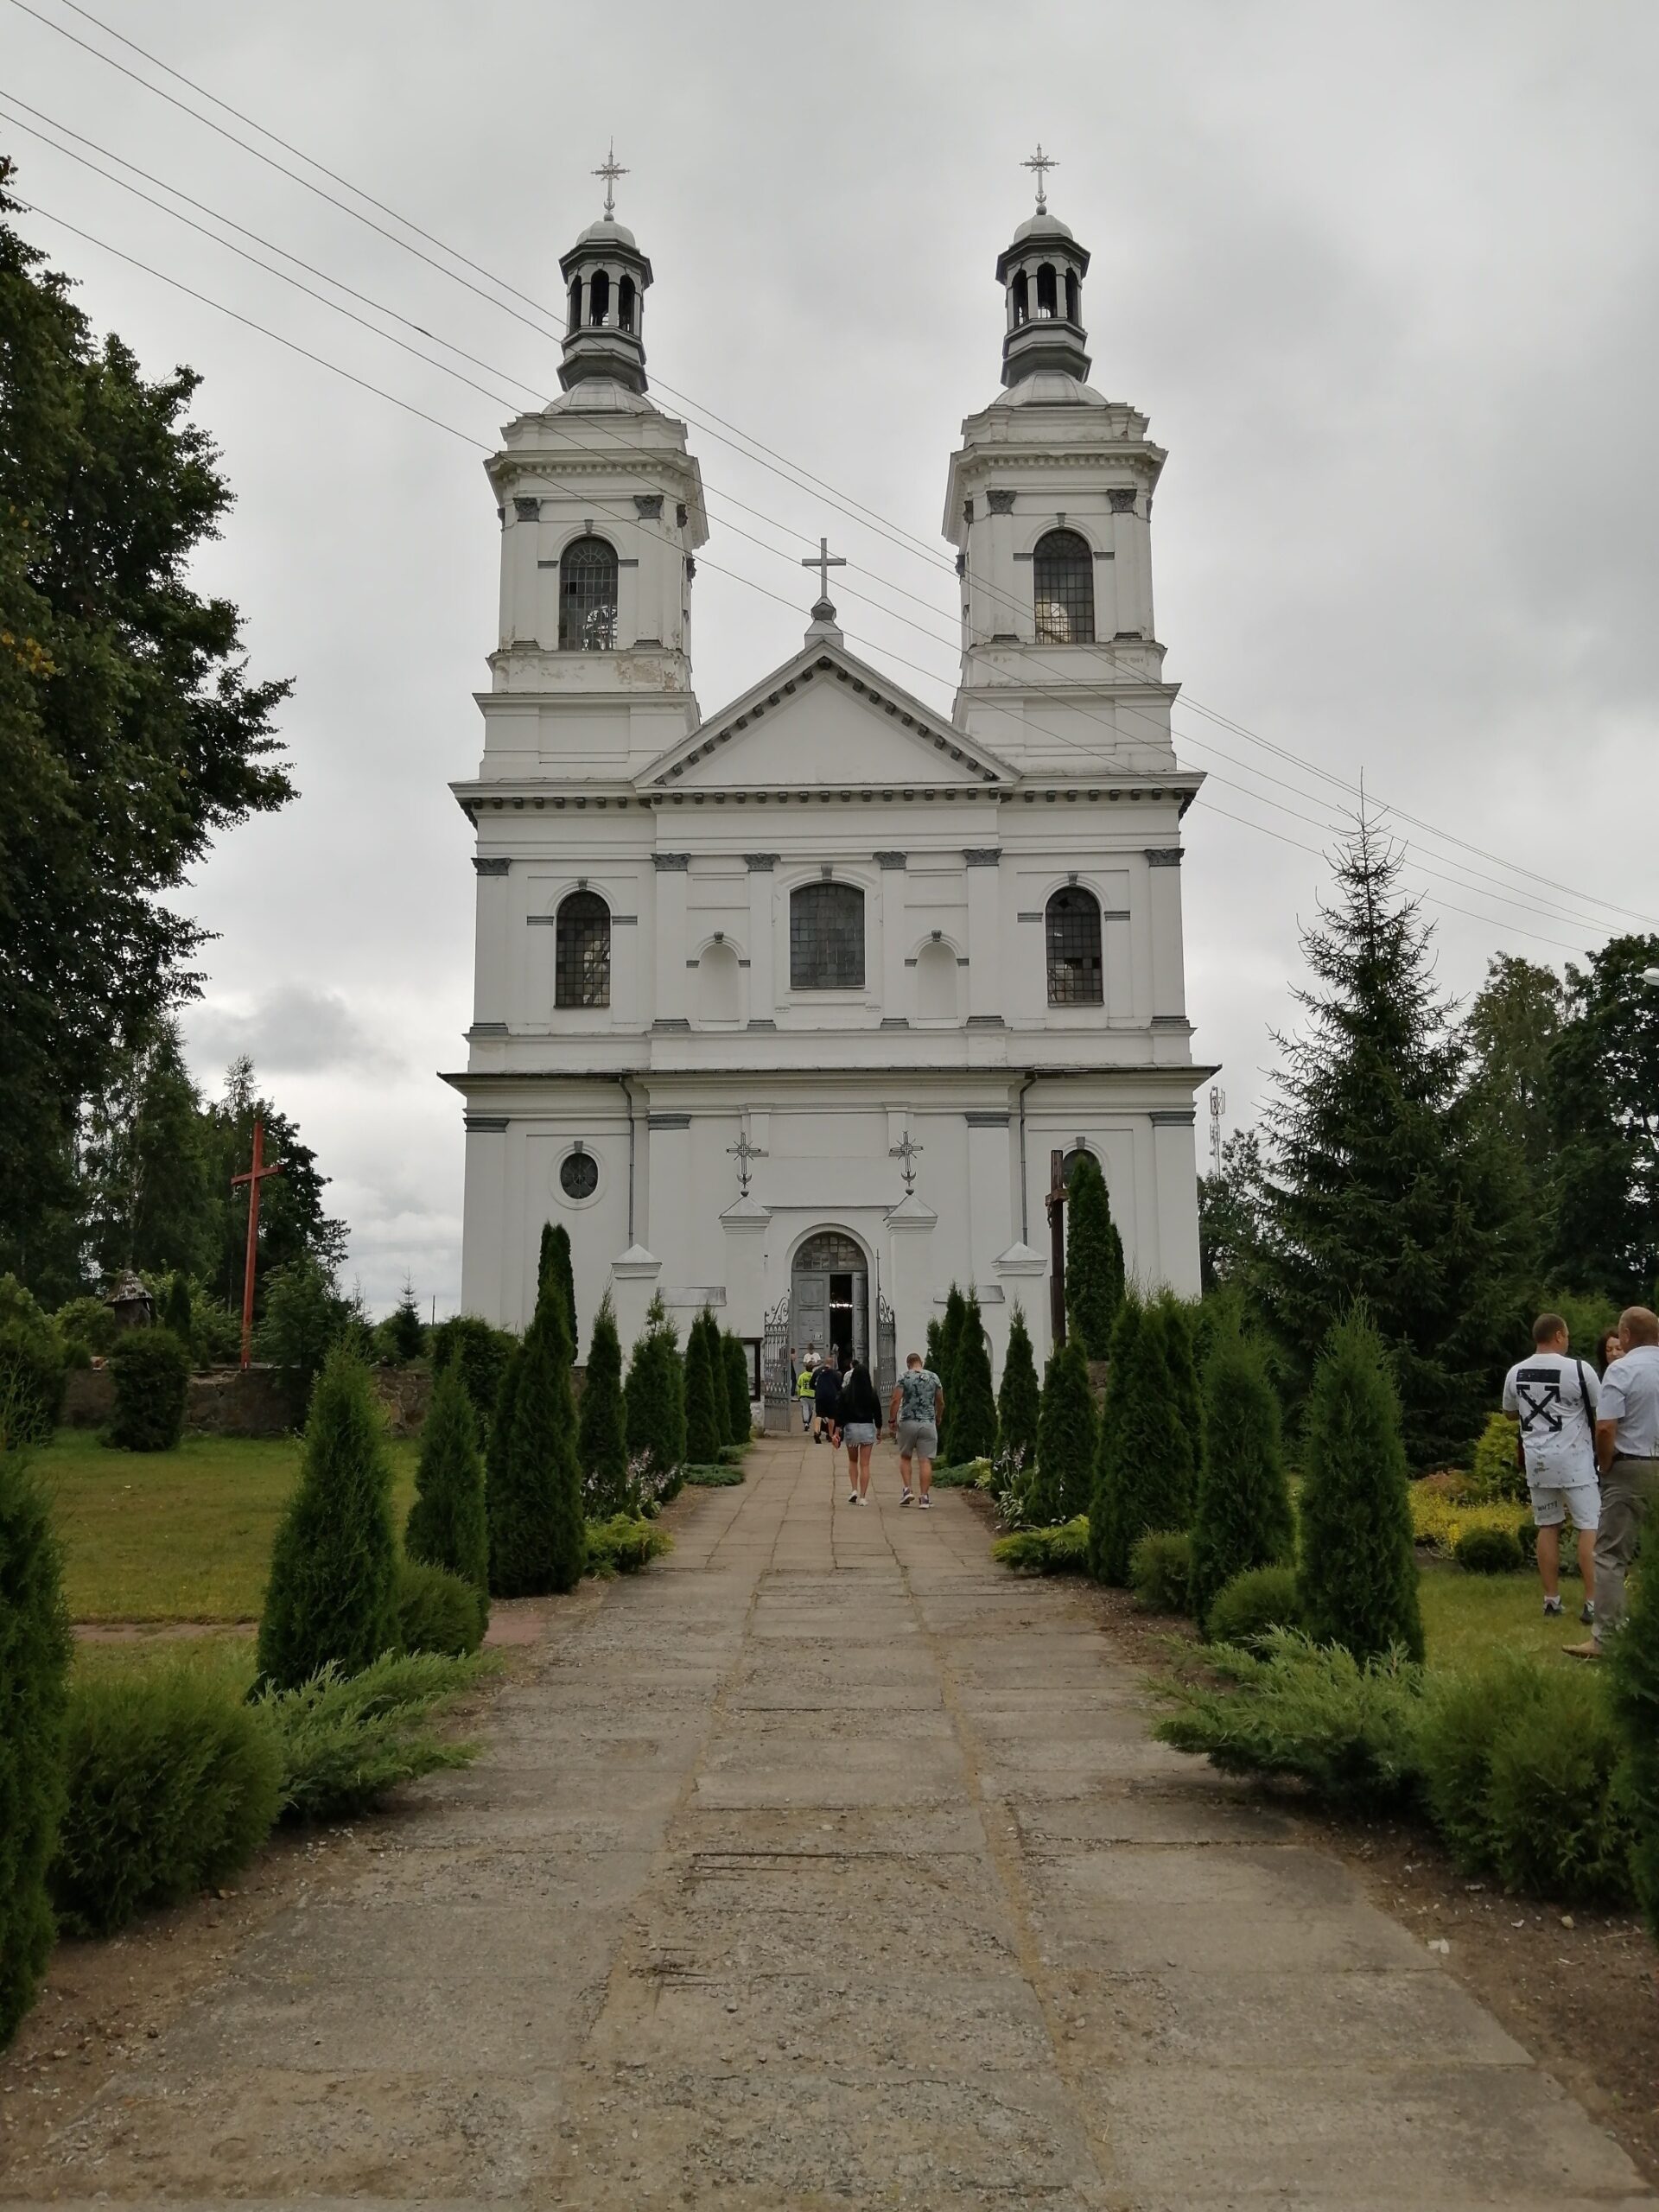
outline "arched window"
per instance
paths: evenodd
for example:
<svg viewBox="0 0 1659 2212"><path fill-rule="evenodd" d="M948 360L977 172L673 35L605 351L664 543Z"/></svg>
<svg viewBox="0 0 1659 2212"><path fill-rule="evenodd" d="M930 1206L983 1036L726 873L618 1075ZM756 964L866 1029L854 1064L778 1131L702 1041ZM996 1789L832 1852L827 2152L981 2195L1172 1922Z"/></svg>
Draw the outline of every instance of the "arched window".
<svg viewBox="0 0 1659 2212"><path fill-rule="evenodd" d="M1052 264L1046 263L1039 266L1037 273L1037 315L1039 319L1054 319L1058 312L1056 271Z"/></svg>
<svg viewBox="0 0 1659 2212"><path fill-rule="evenodd" d="M796 990L862 988L865 980L864 893L855 886L827 880L804 884L791 893L790 914L791 988Z"/></svg>
<svg viewBox="0 0 1659 2212"><path fill-rule="evenodd" d="M580 327L582 318L581 281L579 276L572 279L569 289L569 302L568 331L573 331Z"/></svg>
<svg viewBox="0 0 1659 2212"><path fill-rule="evenodd" d="M1012 287L1013 311L1014 321L1016 326L1026 324L1029 318L1029 290L1027 276L1023 270L1014 276Z"/></svg>
<svg viewBox="0 0 1659 2212"><path fill-rule="evenodd" d="M589 324L595 327L603 326L607 320L610 304L610 282L608 273L601 269L594 273L589 283Z"/></svg>
<svg viewBox="0 0 1659 2212"><path fill-rule="evenodd" d="M632 333L635 327L634 320L636 289L632 276L625 274L620 279L618 293L618 326L622 331Z"/></svg>
<svg viewBox="0 0 1659 2212"><path fill-rule="evenodd" d="M1046 914L1047 1000L1051 1006L1103 1004L1101 910L1097 900L1088 890L1069 886L1054 893L1048 901Z"/></svg>
<svg viewBox="0 0 1659 2212"><path fill-rule="evenodd" d="M566 651L611 651L616 643L619 563L613 550L606 540L590 534L572 541L566 548L560 563L560 649Z"/></svg>
<svg viewBox="0 0 1659 2212"><path fill-rule="evenodd" d="M1035 634L1039 642L1090 645L1095 639L1093 554L1086 541L1076 531L1054 529L1038 540L1033 556Z"/></svg>
<svg viewBox="0 0 1659 2212"><path fill-rule="evenodd" d="M1065 279L1065 315L1068 321L1076 324L1079 320L1079 291L1077 276L1074 270L1067 270Z"/></svg>
<svg viewBox="0 0 1659 2212"><path fill-rule="evenodd" d="M610 1005L611 917L604 899L590 891L580 890L569 894L558 906L556 921L556 1007L605 1008Z"/></svg>

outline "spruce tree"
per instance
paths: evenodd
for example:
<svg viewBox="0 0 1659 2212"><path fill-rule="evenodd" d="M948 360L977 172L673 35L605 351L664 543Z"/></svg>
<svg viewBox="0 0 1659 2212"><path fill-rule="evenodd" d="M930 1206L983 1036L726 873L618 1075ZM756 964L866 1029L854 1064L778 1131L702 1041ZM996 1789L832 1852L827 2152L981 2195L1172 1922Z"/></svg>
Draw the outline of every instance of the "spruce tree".
<svg viewBox="0 0 1659 2212"><path fill-rule="evenodd" d="M1076 1160L1069 1185L1066 1214L1065 1300L1070 1332L1080 1339L1088 1359L1098 1361L1109 1357L1111 1332L1125 1288L1124 1258L1121 1238L1113 1221L1104 1176L1094 1155L1084 1152Z"/></svg>
<svg viewBox="0 0 1659 2212"><path fill-rule="evenodd" d="M385 1337L397 1363L405 1365L422 1356L425 1348L425 1330L411 1278L406 1276L401 1295L387 1321Z"/></svg>
<svg viewBox="0 0 1659 2212"><path fill-rule="evenodd" d="M1045 1372L1039 1421L1036 1474L1029 1487L1030 1516L1033 1526L1053 1525L1070 1520L1088 1510L1096 1443L1096 1418L1085 1355L1075 1338L1051 1353Z"/></svg>
<svg viewBox="0 0 1659 2212"><path fill-rule="evenodd" d="M652 1300L645 1333L634 1344L624 1394L629 1458L644 1458L651 1472L659 1479L673 1480L687 1462L687 1429L684 1398L684 1371L675 1332L658 1294Z"/></svg>
<svg viewBox="0 0 1659 2212"><path fill-rule="evenodd" d="M1204 1441L1192 1531L1189 1588L1193 1614L1201 1630L1207 1628L1210 1605L1223 1587L1242 1572L1290 1563L1294 1556L1294 1525L1282 1453L1279 1402L1260 1342L1240 1332L1223 1334L1205 1363Z"/></svg>
<svg viewBox="0 0 1659 2212"><path fill-rule="evenodd" d="M976 1294L970 1293L965 1302L963 1325L955 1360L956 1396L950 1417L954 1456L962 1463L994 1456L997 1445L997 1411L982 1314Z"/></svg>
<svg viewBox="0 0 1659 2212"><path fill-rule="evenodd" d="M1002 1455L1020 1454L1027 1467L1033 1462L1040 1412L1040 1395L1032 1344L1021 1307L1016 1303L1013 1309L1009 1338L998 1402L998 1450Z"/></svg>
<svg viewBox="0 0 1659 2212"><path fill-rule="evenodd" d="M453 1363L437 1375L423 1433L414 1497L405 1527L404 1548L408 1558L441 1567L461 1578L478 1590L481 1605L487 1603L489 1576L489 1539L483 1459L479 1447L477 1420L459 1365Z"/></svg>
<svg viewBox="0 0 1659 2212"><path fill-rule="evenodd" d="M257 1670L262 1680L277 1689L295 1688L327 1664L335 1663L346 1675L360 1672L397 1643L395 1586L397 1548L391 1510L392 1469L382 1421L363 1363L344 1347L330 1352L313 1391L305 1433L299 1482L276 1535L257 1643Z"/></svg>
<svg viewBox="0 0 1659 2212"><path fill-rule="evenodd" d="M563 1224L544 1223L538 1255L538 1301L550 1282L556 1287L563 1307L567 1340L574 1350L580 1342L577 1326L572 1252L569 1231Z"/></svg>
<svg viewBox="0 0 1659 2212"><path fill-rule="evenodd" d="M709 1363L708 1334L701 1317L690 1330L684 1364L684 1387L686 1452L689 1464L704 1465L718 1461L721 1446L721 1428L716 1394L716 1379Z"/></svg>
<svg viewBox="0 0 1659 2212"><path fill-rule="evenodd" d="M518 1359L510 1429L489 1496L491 1590L495 1596L510 1597L566 1592L577 1584L586 1567L586 1528L571 1379L571 1344L566 1330L564 1291L556 1279L544 1286Z"/></svg>
<svg viewBox="0 0 1659 2212"><path fill-rule="evenodd" d="M591 1518L602 1520L625 1509L627 1500L628 1459L621 1380L621 1349L608 1290L595 1317L580 1408L579 1456Z"/></svg>
<svg viewBox="0 0 1659 2212"><path fill-rule="evenodd" d="M742 1341L733 1332L724 1332L721 1338L728 1402L729 1442L738 1445L746 1444L751 1440L753 1421L748 1357Z"/></svg>
<svg viewBox="0 0 1659 2212"><path fill-rule="evenodd" d="M1122 1587L1128 1584L1130 1554L1141 1537L1150 1533L1184 1531L1191 1519L1193 1464L1191 1441L1183 1432L1171 1382L1183 1345L1171 1346L1173 1322L1165 1300L1144 1306L1133 1295L1126 1295L1112 1336L1109 1377L1090 1510L1090 1568L1097 1580Z"/></svg>
<svg viewBox="0 0 1659 2212"><path fill-rule="evenodd" d="M64 1727L71 1639L62 1594L60 1558L47 1502L18 1451L0 1448L0 2050L5 2047L39 1994L55 1934L46 1882L63 1804Z"/></svg>
<svg viewBox="0 0 1659 2212"><path fill-rule="evenodd" d="M1434 983L1430 931L1398 886L1402 860L1363 818L1334 865L1338 897L1303 938L1313 983L1296 995L1306 1018L1303 1034L1281 1043L1287 1058L1268 1120L1262 1243L1252 1263L1251 1277L1290 1361L1293 1384L1306 1389L1333 1316L1363 1301L1382 1341L1401 1393L1406 1452L1414 1466L1452 1465L1480 1431L1495 1377L1507 1363L1518 1303L1517 1256L1522 1248L1516 1188L1465 1076L1465 1046Z"/></svg>
<svg viewBox="0 0 1659 2212"><path fill-rule="evenodd" d="M1412 1659L1421 1660L1423 1643L1399 1401L1382 1339L1368 1317L1358 1313L1332 1327L1314 1373L1305 1421L1299 1599L1307 1632L1318 1642L1341 1645L1363 1662L1401 1645Z"/></svg>
<svg viewBox="0 0 1659 2212"><path fill-rule="evenodd" d="M936 1370L939 1377L944 1399L944 1417L939 1431L939 1456L942 1463L954 1463L957 1458L955 1438L955 1411L957 1395L957 1363L961 1346L967 1313L967 1301L956 1282L951 1282L940 1328L938 1350L941 1364Z"/></svg>
<svg viewBox="0 0 1659 2212"><path fill-rule="evenodd" d="M1613 1710L1626 1744L1630 1805L1635 1826L1630 1862L1637 1898L1651 1935L1659 1941L1659 1561L1655 1561L1637 1580L1623 1626L1611 1640L1611 1693ZM0 2041L3 2041L3 2016L0 2013Z"/></svg>

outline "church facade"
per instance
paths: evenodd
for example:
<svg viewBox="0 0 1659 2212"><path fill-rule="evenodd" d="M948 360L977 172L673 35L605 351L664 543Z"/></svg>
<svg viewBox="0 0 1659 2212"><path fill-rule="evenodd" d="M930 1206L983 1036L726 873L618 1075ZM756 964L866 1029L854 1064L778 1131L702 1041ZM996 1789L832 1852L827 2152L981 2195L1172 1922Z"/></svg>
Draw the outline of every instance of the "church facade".
<svg viewBox="0 0 1659 2212"><path fill-rule="evenodd" d="M709 717L692 695L691 606L696 555L710 534L687 430L650 397L640 331L652 265L609 207L561 262L569 307L558 399L510 424L487 468L501 519L500 619L477 775L453 787L476 833L476 963L467 1067L448 1077L465 1102L464 1309L516 1328L529 1319L543 1222L563 1220L572 1238L582 1348L607 1289L627 1347L658 1293L682 1330L704 1302L742 1339L779 1413L784 1351L841 1344L886 1373L922 1339L952 1283L976 1286L998 1373L1014 1302L1022 1304L1040 1363L1050 1342L1048 1192L1052 1154L1098 1156L1135 1278L1192 1294L1198 1286L1194 1091L1212 1070L1194 1065L1184 995L1180 821L1202 779L1177 766L1153 607L1149 518L1164 456L1141 414L1090 389L1081 302L1090 257L1039 200L995 266L1006 307L1001 391L965 423L947 470L944 525L960 579L962 683L946 715L847 649L823 571L799 652Z"/></svg>

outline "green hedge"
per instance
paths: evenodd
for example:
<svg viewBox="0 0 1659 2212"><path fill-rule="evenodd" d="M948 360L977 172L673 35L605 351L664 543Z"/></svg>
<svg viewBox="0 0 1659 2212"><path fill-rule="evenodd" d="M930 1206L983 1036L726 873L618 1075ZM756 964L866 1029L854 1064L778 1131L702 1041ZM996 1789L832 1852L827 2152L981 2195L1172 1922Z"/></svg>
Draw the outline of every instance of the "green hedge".
<svg viewBox="0 0 1659 2212"><path fill-rule="evenodd" d="M51 1329L18 1319L0 1324L0 1450L49 1442L60 1416L67 1377L66 1359Z"/></svg>
<svg viewBox="0 0 1659 2212"><path fill-rule="evenodd" d="M19 1452L0 1449L0 2050L5 2047L39 1993L54 1934L46 1878L62 1806L64 1722L71 1641L62 1597L60 1556L48 1501Z"/></svg>

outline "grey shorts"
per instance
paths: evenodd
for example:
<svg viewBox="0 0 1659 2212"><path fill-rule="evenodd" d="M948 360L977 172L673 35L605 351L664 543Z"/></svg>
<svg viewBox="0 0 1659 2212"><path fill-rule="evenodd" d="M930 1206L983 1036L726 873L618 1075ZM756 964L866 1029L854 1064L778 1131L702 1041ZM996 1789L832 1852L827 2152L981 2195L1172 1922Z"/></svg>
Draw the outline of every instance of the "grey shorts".
<svg viewBox="0 0 1659 2212"><path fill-rule="evenodd" d="M841 1433L843 1445L851 1447L873 1446L876 1440L875 1425L872 1422L852 1422L843 1425Z"/></svg>
<svg viewBox="0 0 1659 2212"><path fill-rule="evenodd" d="M938 1445L938 1429L934 1422L901 1420L896 1426L895 1437L901 1457L915 1455L931 1461L936 1457Z"/></svg>

